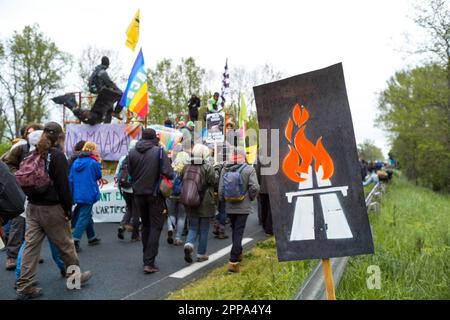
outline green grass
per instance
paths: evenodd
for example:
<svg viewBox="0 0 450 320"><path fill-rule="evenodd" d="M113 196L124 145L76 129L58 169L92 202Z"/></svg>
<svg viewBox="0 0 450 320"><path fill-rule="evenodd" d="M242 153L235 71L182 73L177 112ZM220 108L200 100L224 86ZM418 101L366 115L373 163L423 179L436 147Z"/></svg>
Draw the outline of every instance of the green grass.
<svg viewBox="0 0 450 320"><path fill-rule="evenodd" d="M414 186L397 174L388 188L388 192L383 196L380 214L371 214L375 246L375 255L352 257L349 261L343 278L337 292L337 299L450 299L449 281L450 269L450 196L437 194L430 190ZM206 276L192 282L181 289L168 295L168 299L219 300L234 299L238 300L279 299L292 299L305 279L317 264L317 260L300 261L279 263L276 254L275 242L273 238L258 244L249 251L245 251L240 274L227 274L226 265L212 271ZM366 269L372 265L378 265L381 270L381 290L367 290L366 279L370 276ZM365 187L365 195L369 193L373 185Z"/></svg>
<svg viewBox="0 0 450 320"><path fill-rule="evenodd" d="M371 214L370 218L373 229L375 248L375 255L357 256L350 259L337 292L338 299L450 299L450 195L443 195L413 185L400 175L396 175L388 188L388 192L383 196L380 214ZM371 274L367 273L367 268L372 265L379 266L381 273L381 290L368 290L366 280Z"/></svg>
<svg viewBox="0 0 450 320"><path fill-rule="evenodd" d="M10 149L11 145L12 144L6 143L0 143L0 156L2 155Z"/></svg>
<svg viewBox="0 0 450 320"><path fill-rule="evenodd" d="M244 258L241 264L241 272L236 274L231 274L227 272L226 265L212 271L206 277L192 282L185 287L169 295L168 299L217 300L257 300L262 299L273 300L292 299L303 282L318 262L317 260L300 261L279 263L276 254L275 241L272 237L271 239L259 243L249 251L244 251Z"/></svg>

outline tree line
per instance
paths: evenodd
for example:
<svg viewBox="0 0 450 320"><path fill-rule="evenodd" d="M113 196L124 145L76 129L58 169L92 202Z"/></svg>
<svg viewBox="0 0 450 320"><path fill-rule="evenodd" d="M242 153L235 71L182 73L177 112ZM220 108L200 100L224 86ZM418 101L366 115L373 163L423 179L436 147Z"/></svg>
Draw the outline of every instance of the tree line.
<svg viewBox="0 0 450 320"><path fill-rule="evenodd" d="M19 136L21 127L27 123L38 122L48 119L50 108L53 104L50 98L65 91L64 84L69 79L77 79L71 85L88 97L87 81L95 66L99 64L102 56L106 55L113 61L108 72L113 80L124 88L126 84L128 73L125 74L118 57L118 53L112 50L88 46L82 50L81 55L76 59L71 55L60 50L55 43L42 32L37 24L25 26L20 32L15 31L10 38L0 41L0 143ZM212 82L222 75L223 69L219 70L218 74L207 70L198 65L193 57L186 57L177 63L168 58L161 59L155 67L147 69L149 88L149 123L162 123L167 119L174 121L181 118L187 119L187 103L192 94L199 96L202 102L199 120L206 109L207 101L215 91L220 92L220 88L212 88ZM239 113L239 92L243 93L247 100L247 107L254 105L253 86L280 79L283 75L267 63L252 70L241 67L231 68L230 73L231 80L229 93L226 97L225 111L236 121ZM250 127L257 127L256 112L250 112ZM82 103L83 107L88 107L93 103L93 99L83 99Z"/></svg>
<svg viewBox="0 0 450 320"><path fill-rule="evenodd" d="M417 6L415 21L417 25L425 30L428 35L427 41L421 44L414 54L426 54L427 59L416 66L396 72L387 83L387 88L379 94L378 117L376 123L389 133L392 147L390 155L398 160L404 174L418 184L424 185L438 191L450 191L450 0L428 0L425 4Z"/></svg>

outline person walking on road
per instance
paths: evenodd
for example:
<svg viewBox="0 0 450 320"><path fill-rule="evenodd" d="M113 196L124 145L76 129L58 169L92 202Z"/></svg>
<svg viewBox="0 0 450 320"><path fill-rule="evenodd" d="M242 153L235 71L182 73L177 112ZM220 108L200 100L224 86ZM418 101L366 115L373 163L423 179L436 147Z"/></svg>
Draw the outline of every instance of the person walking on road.
<svg viewBox="0 0 450 320"><path fill-rule="evenodd" d="M189 263L193 263L192 255L194 251L195 242L198 240L197 257L197 262L202 262L210 259L206 253L209 229L211 220L215 213L216 209L216 205L214 195L214 190L218 182L218 174L214 167L208 160L211 151L204 145L200 144L196 144L192 151L192 155L191 164L185 166L183 170L183 184L181 192L180 201L184 204L189 220L189 229L185 246L184 245L185 261Z"/></svg>
<svg viewBox="0 0 450 320"><path fill-rule="evenodd" d="M182 177L182 173L184 166L188 164L190 160L190 157L188 153L184 151L180 151L182 152L178 152L176 157L172 164L175 174L173 185L174 185L172 195L167 199L168 209L168 219L167 223L168 227L168 235L167 240L169 244L173 244L177 246L181 245L184 242L181 240L186 221L186 214L184 206L180 201L181 183ZM175 240L172 238L175 233Z"/></svg>
<svg viewBox="0 0 450 320"><path fill-rule="evenodd" d="M135 148L130 151L129 156L129 168L136 209L139 213L142 223L142 236L144 273L149 274L158 272L159 268L155 265L155 260L158 253L159 241L162 229L166 218L165 213L166 211L165 200L159 192L158 184L162 174L169 179L173 178L173 171L167 153L158 145L159 143L155 130L149 128L143 130L141 140L138 141Z"/></svg>
<svg viewBox="0 0 450 320"><path fill-rule="evenodd" d="M246 150L242 147L238 147L229 154L229 161L222 170L219 185L219 199L225 202L225 209L231 222L232 234L232 245L228 269L229 272L239 272L239 264L242 259L242 241L246 223L249 214L252 213L252 206L251 202L256 199L260 188L255 169L251 166L246 164Z"/></svg>
<svg viewBox="0 0 450 320"><path fill-rule="evenodd" d="M74 202L77 204L78 212L78 217L73 234L75 245L77 252L81 251L80 241L84 232L86 231L89 245L96 245L100 243L100 239L96 235L94 228L94 223L92 217L92 210L93 206L100 198L100 192L98 182L102 177L101 165L98 158L95 142L87 141L82 150L88 154L85 156L80 155L74 162L71 168L69 180Z"/></svg>
<svg viewBox="0 0 450 320"><path fill-rule="evenodd" d="M28 204L26 211L28 227L25 236L26 244L23 252L21 264L21 274L16 283L16 291L18 299L29 299L38 297L42 295L42 289L33 286L35 280L42 242L46 235L56 246L67 268L80 265L71 234L69 221L71 213L72 200L68 178L68 162L61 148L64 138L63 130L59 124L54 122L49 122L44 127L44 132L37 146L37 151L43 159L49 159L48 168L48 174L52 182L46 191L37 195L28 195ZM86 283L92 276L90 271L70 275L78 276L81 284Z"/></svg>
<svg viewBox="0 0 450 320"><path fill-rule="evenodd" d="M132 233L131 238L132 242L140 241L139 232L140 220L139 213L136 208L134 204L134 200L133 191L131 184L131 177L129 174L129 154L121 157L117 166L115 175L115 179L117 183L119 189L125 201L126 205L126 212L123 217L119 227L117 235L120 240L124 239L125 230L131 230ZM136 146L137 140L130 141L128 152L130 152Z"/></svg>

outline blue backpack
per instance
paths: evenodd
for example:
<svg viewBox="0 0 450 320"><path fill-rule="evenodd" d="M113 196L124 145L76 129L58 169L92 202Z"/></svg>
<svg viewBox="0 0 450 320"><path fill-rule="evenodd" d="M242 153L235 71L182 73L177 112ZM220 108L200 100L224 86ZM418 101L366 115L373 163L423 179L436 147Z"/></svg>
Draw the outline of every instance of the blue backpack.
<svg viewBox="0 0 450 320"><path fill-rule="evenodd" d="M179 174L175 174L175 176L173 180L173 184L172 195L178 197L181 195L182 183L182 178Z"/></svg>
<svg viewBox="0 0 450 320"><path fill-rule="evenodd" d="M246 191L243 184L242 174L241 176L242 170L247 166L244 164L239 167L239 169L235 171L226 171L223 176L224 182L224 195L225 201L230 202L242 202L245 198Z"/></svg>

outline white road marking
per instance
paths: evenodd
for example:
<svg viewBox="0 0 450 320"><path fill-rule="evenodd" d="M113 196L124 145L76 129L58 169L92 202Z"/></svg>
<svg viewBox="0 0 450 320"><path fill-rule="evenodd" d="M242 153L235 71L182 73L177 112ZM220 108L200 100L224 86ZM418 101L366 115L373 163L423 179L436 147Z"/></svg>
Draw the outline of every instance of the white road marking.
<svg viewBox="0 0 450 320"><path fill-rule="evenodd" d="M224 256L230 253L231 248L232 246L230 245L210 255L208 260L204 262L198 263L197 262L174 273L168 277L181 279L186 277L190 275L200 269L210 264ZM242 245L244 245L252 241L254 239L250 238L244 238L242 241Z"/></svg>

